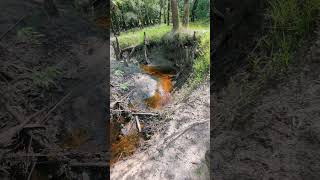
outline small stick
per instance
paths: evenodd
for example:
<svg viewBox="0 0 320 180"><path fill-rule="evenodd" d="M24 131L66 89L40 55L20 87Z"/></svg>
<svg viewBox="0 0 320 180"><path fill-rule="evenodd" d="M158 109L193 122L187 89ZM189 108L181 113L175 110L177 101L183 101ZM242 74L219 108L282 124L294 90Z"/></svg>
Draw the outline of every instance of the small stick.
<svg viewBox="0 0 320 180"><path fill-rule="evenodd" d="M31 169L29 174L27 180L30 180L34 169L36 165L36 162L34 162Z"/></svg>
<svg viewBox="0 0 320 180"><path fill-rule="evenodd" d="M141 127L138 116L135 116L136 124L139 132L141 132Z"/></svg>

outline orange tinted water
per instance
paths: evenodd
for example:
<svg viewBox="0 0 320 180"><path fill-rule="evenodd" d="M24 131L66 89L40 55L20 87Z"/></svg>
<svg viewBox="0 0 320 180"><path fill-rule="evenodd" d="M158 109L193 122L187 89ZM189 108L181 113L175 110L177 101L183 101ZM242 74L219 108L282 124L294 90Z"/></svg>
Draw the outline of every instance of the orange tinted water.
<svg viewBox="0 0 320 180"><path fill-rule="evenodd" d="M158 78L158 86L157 91L153 96L146 99L145 101L148 106L152 108L160 108L169 103L170 101L170 97L171 97L170 93L172 90L172 74L166 73L164 73L160 71L154 67L145 65L143 65L142 68L147 74L154 76ZM164 91L162 95L160 94L159 89L161 86L163 90Z"/></svg>

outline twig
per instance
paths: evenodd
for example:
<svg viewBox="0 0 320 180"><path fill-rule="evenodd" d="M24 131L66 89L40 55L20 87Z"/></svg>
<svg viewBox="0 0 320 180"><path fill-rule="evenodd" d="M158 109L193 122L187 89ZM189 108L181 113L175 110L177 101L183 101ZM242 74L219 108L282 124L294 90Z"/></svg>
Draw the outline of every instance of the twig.
<svg viewBox="0 0 320 180"><path fill-rule="evenodd" d="M143 112L134 112L131 114L136 115L147 115L154 116L158 116L160 115L156 113L152 113L150 112L151 113Z"/></svg>
<svg viewBox="0 0 320 180"><path fill-rule="evenodd" d="M133 115L145 115L154 116L158 116L160 115L156 113L146 112L133 112L129 110L115 110L111 109L112 112L124 112L131 113Z"/></svg>
<svg viewBox="0 0 320 180"><path fill-rule="evenodd" d="M136 114L135 118L137 127L139 132L141 132L141 127L138 116Z"/></svg>
<svg viewBox="0 0 320 180"><path fill-rule="evenodd" d="M30 14L27 14L25 15L18 20L15 24L4 33L0 36L0 40L4 37L12 30L24 19Z"/></svg>
<svg viewBox="0 0 320 180"><path fill-rule="evenodd" d="M31 169L29 174L27 180L30 180L33 172L36 165L36 162L34 162Z"/></svg>

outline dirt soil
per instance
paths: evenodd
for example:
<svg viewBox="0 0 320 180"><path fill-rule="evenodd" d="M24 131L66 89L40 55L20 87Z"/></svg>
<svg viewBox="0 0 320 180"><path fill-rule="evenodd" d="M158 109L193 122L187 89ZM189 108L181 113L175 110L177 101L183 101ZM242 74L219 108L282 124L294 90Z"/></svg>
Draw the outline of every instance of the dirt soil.
<svg viewBox="0 0 320 180"><path fill-rule="evenodd" d="M188 98L183 101L175 101L162 110L163 114L167 120L161 124L162 128L157 132L133 155L113 165L111 169L111 179L125 179L129 180L140 179L209 179L208 163L205 159L205 154L209 147L209 124L210 118L209 83L207 82L192 92L192 93ZM177 92L176 99L183 98L182 95Z"/></svg>
<svg viewBox="0 0 320 180"><path fill-rule="evenodd" d="M107 155L107 108L108 101L105 83L109 76L107 59L109 47L107 33L75 12L67 3L58 4L60 17L49 17L42 8L42 4L35 1L22 1L14 0L0 2L0 35L11 29L0 41L0 89L6 100L6 107L0 106L1 127L0 134L6 133L10 128L18 126L21 122L18 117L34 117L9 144L5 144L1 149L1 163L3 172L7 177L25 178L28 173L43 167L51 168L46 165L38 165L33 169L33 161L38 162L40 153L47 163L59 163L62 159L66 166L73 164L82 170L86 167L105 167L93 179L106 178ZM31 158L30 162L25 160L24 156L15 156L14 153L28 153ZM56 77L51 78L47 70L51 68L59 72ZM52 162L45 158L48 154L57 159ZM49 82L47 87L41 87L36 84ZM65 168L63 163L53 169ZM57 172L50 172L54 179ZM43 75L39 79L35 79L39 73ZM90 165L81 165L81 163L93 163ZM6 162L15 162L10 166ZM39 156L32 157L35 152ZM75 179L81 178L75 175ZM48 174L44 173L47 179ZM31 178L36 178L34 174ZM33 137L31 141L29 136ZM17 164L18 168L14 168Z"/></svg>
<svg viewBox="0 0 320 180"><path fill-rule="evenodd" d="M261 99L258 99L252 107L241 112L241 115L235 115L227 119L220 113L225 112L232 113L231 103L242 97L238 96L232 97L228 94L218 93L212 98L214 118L211 131L211 177L216 180L219 179L282 179L319 179L320 175L320 123L319 125L320 102L320 16L318 22L317 34L312 38L311 43L310 48L301 48L295 59L297 63L292 66L289 70L288 77L283 79L279 85L267 88Z"/></svg>

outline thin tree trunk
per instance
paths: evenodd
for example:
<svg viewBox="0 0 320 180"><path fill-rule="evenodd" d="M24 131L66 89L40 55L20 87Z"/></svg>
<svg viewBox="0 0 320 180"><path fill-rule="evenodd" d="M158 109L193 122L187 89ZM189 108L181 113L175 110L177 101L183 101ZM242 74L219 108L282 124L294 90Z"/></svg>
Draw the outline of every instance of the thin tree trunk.
<svg viewBox="0 0 320 180"><path fill-rule="evenodd" d="M163 4L163 0L160 0L160 9L159 20L159 24L161 24L162 14Z"/></svg>
<svg viewBox="0 0 320 180"><path fill-rule="evenodd" d="M167 24L169 27L170 21L170 0L168 0L168 4L167 13Z"/></svg>
<svg viewBox="0 0 320 180"><path fill-rule="evenodd" d="M184 15L183 22L183 26L187 28L189 23L189 0L184 0Z"/></svg>
<svg viewBox="0 0 320 180"><path fill-rule="evenodd" d="M191 17L191 21L194 22L195 20L195 13L197 8L198 2L198 0L194 0L193 7L192 8L192 12L190 13L192 13Z"/></svg>
<svg viewBox="0 0 320 180"><path fill-rule="evenodd" d="M179 29L179 18L178 5L177 0L171 0L172 17L173 27L173 29L171 30L175 31Z"/></svg>
<svg viewBox="0 0 320 180"><path fill-rule="evenodd" d="M166 9L166 3L164 0L163 4L164 2L163 10L163 14L164 24L168 23L167 22L166 11L167 7Z"/></svg>
<svg viewBox="0 0 320 180"><path fill-rule="evenodd" d="M161 23L162 12L162 8L160 8L159 23L160 25Z"/></svg>

